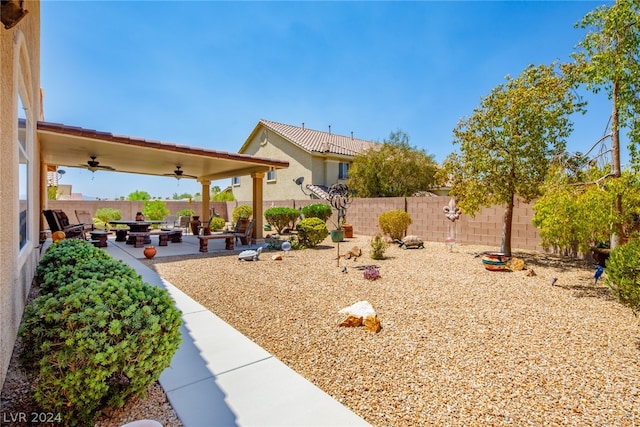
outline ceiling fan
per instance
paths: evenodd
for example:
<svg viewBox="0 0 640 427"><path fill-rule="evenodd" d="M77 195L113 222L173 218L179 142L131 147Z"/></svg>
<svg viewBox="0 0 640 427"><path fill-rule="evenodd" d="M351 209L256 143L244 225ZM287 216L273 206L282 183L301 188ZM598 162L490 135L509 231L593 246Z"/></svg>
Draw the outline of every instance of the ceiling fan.
<svg viewBox="0 0 640 427"><path fill-rule="evenodd" d="M184 174L184 172L181 168L181 166L176 166L176 168L173 172L172 174L165 174L165 176L172 176L179 180L179 179L184 178L197 178L196 176L192 175Z"/></svg>
<svg viewBox="0 0 640 427"><path fill-rule="evenodd" d="M85 163L87 164L83 164L79 165L81 166L91 171L91 172L95 172L99 170L115 171L114 167L108 166L100 165L100 162L96 161L96 156L90 156L90 160Z"/></svg>

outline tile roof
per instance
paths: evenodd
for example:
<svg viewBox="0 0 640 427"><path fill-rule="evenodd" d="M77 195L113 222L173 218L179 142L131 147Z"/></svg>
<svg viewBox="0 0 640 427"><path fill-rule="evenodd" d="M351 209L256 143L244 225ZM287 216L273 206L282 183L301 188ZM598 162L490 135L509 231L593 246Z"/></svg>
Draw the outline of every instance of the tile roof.
<svg viewBox="0 0 640 427"><path fill-rule="evenodd" d="M348 136L339 135L328 132L315 130L303 127L294 126L266 120L262 119L259 123L288 140L311 152L328 153L341 155L354 156L364 151L369 148L373 148L379 145L378 143L355 138Z"/></svg>

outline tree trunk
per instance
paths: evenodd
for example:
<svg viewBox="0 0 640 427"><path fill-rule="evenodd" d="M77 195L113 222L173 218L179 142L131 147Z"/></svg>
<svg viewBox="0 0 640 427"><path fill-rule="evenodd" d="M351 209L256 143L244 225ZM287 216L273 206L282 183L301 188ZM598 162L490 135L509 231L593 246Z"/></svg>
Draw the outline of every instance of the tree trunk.
<svg viewBox="0 0 640 427"><path fill-rule="evenodd" d="M502 241L501 244L501 252L507 256L511 257L511 246L512 226L513 218L514 200L514 196L512 193L510 201L507 204L504 214L503 219Z"/></svg>
<svg viewBox="0 0 640 427"><path fill-rule="evenodd" d="M612 174L615 180L616 179L621 177L620 148L618 107L617 103L619 83L614 81L612 93L613 110L612 111L612 140L611 144L612 162ZM613 249L621 244L621 240L623 233L622 225L619 219L612 225L610 241L610 248ZM621 218L623 214L622 201L622 195L616 194L613 208L619 218Z"/></svg>

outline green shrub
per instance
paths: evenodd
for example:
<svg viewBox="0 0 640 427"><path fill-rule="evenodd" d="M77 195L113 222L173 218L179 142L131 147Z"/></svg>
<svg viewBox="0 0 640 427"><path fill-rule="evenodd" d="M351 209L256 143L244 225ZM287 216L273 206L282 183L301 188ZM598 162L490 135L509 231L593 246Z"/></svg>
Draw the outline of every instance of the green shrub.
<svg viewBox="0 0 640 427"><path fill-rule="evenodd" d="M62 414L67 425L92 425L105 407L122 407L127 399L133 396L144 397L146 391L169 364L181 341L180 327L181 323L180 315L166 291L143 282L140 278L119 277L105 280L80 279L59 288L57 293L41 295L25 310L25 317L20 329L24 344L23 362L38 371L38 380L33 397L43 410Z"/></svg>
<svg viewBox="0 0 640 427"><path fill-rule="evenodd" d="M388 234L391 238L401 240L404 236L408 227L412 222L410 215L406 212L401 210L393 210L381 214L378 218L379 224L384 234Z"/></svg>
<svg viewBox="0 0 640 427"><path fill-rule="evenodd" d="M148 201L148 200L144 202L144 206L142 212L146 219L151 220L162 220L171 213L166 206L166 202L159 200Z"/></svg>
<svg viewBox="0 0 640 427"><path fill-rule="evenodd" d="M237 223L240 218L249 218L253 215L253 210L251 206L247 205L240 205L236 207L235 207L232 212L232 219L234 223Z"/></svg>
<svg viewBox="0 0 640 427"><path fill-rule="evenodd" d="M93 257L77 264L74 263L64 264L56 268L48 268L46 273L40 277L40 285L39 294L43 294L55 292L61 287L69 284L79 279L84 279L105 280L111 278L121 278L125 277L131 279L140 278L137 271L122 261L110 257L106 259Z"/></svg>
<svg viewBox="0 0 640 427"><path fill-rule="evenodd" d="M92 259L103 260L114 259L105 251L95 247L90 243L84 240L78 239L66 239L52 244L43 255L39 263L36 268L36 282L40 284L43 283L44 277L49 273L54 272L64 266L73 268L86 262Z"/></svg>
<svg viewBox="0 0 640 427"><path fill-rule="evenodd" d="M380 260L384 259L384 253L388 247L388 244L383 240L382 235L378 233L371 239L370 246L371 250L370 255L371 259Z"/></svg>
<svg viewBox="0 0 640 427"><path fill-rule="evenodd" d="M176 216L187 216L192 217L195 213L196 212L192 209L190 209L186 208L181 210L176 213Z"/></svg>
<svg viewBox="0 0 640 427"><path fill-rule="evenodd" d="M211 220L210 225L210 229L214 231L223 229L225 227L226 223L225 219L221 217L213 217Z"/></svg>
<svg viewBox="0 0 640 427"><path fill-rule="evenodd" d="M297 220L300 216L300 212L298 209L285 207L273 207L264 211L264 216L267 222L276 229L277 233L281 233L284 228L293 228Z"/></svg>
<svg viewBox="0 0 640 427"><path fill-rule="evenodd" d="M636 315L640 310L640 240L632 240L625 244L619 246L612 250L606 263L607 283L612 290L614 294L622 304L629 306Z"/></svg>
<svg viewBox="0 0 640 427"><path fill-rule="evenodd" d="M330 218L332 214L332 207L327 204L317 203L319 204L313 204L302 207L302 213L305 218L319 218L326 222Z"/></svg>
<svg viewBox="0 0 640 427"><path fill-rule="evenodd" d="M96 210L94 221L96 227L105 229L108 231L111 227L109 223L110 221L123 219L122 218L120 210L112 208L101 208Z"/></svg>
<svg viewBox="0 0 640 427"><path fill-rule="evenodd" d="M300 242L304 247L312 248L316 246L326 238L329 234L325 221L320 218L313 217L311 218L306 218L300 221L296 226L296 228Z"/></svg>

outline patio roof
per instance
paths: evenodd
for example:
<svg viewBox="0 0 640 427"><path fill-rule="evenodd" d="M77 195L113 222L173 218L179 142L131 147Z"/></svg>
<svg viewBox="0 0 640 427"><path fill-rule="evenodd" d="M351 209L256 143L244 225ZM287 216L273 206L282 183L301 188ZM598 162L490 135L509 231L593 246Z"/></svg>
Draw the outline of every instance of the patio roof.
<svg viewBox="0 0 640 427"><path fill-rule="evenodd" d="M95 156L101 166L109 166L118 172L163 176L172 176L176 166L180 166L185 175L196 176L198 181L210 181L246 175L256 172L266 172L272 169L283 169L289 166L289 162L279 160L240 154L119 135L115 135L111 133L43 121L38 121L37 126L38 139L40 140L42 161L48 165L71 167L85 167L91 156Z"/></svg>

